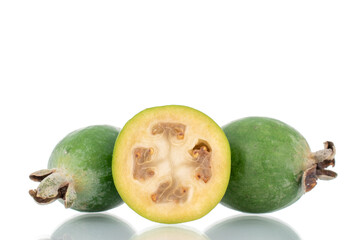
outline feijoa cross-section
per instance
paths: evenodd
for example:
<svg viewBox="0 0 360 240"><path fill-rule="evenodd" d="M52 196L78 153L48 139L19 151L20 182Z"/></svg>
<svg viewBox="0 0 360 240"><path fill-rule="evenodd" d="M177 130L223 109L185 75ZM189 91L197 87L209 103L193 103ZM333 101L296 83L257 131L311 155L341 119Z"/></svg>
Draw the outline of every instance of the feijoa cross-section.
<svg viewBox="0 0 360 240"><path fill-rule="evenodd" d="M115 144L112 167L114 182L119 194L129 207L142 216L153 221L165 223L176 223L189 221L197 219L205 215L217 205L225 193L230 175L230 147L224 132L211 118L199 111L189 107L173 105L145 109L128 121L120 133Z"/></svg>

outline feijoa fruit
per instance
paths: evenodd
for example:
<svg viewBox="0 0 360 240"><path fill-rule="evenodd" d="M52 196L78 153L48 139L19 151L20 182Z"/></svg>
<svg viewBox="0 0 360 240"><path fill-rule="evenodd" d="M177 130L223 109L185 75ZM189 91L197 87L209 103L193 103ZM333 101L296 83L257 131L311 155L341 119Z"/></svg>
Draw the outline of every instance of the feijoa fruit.
<svg viewBox="0 0 360 240"><path fill-rule="evenodd" d="M316 185L317 179L329 180L337 176L335 172L325 169L329 166L334 166L335 147L333 143L328 141L324 143L325 145L324 149L316 152L311 152L308 143L300 133L290 126L278 120L264 117L249 117L229 123L223 129L229 141L231 149L231 175L229 185L226 193L222 201L223 204L231 208L245 212L256 213L262 213L274 211L285 207L293 203L301 197L305 192L309 192Z"/></svg>
<svg viewBox="0 0 360 240"><path fill-rule="evenodd" d="M96 125L77 130L69 134L56 145L52 153L48 162L48 169L44 169L31 174L29 178L40 183L37 189L28 191L35 201L41 204L48 204L58 199L64 204L66 208L71 208L79 211L94 212L107 210L121 204L122 200L117 192L113 182L111 166L113 149L115 141L119 133L119 129L108 125Z"/></svg>
<svg viewBox="0 0 360 240"><path fill-rule="evenodd" d="M176 223L189 221L197 219L205 215L217 205L225 193L230 175L230 150L228 141L223 131L213 120L203 113L190 107L171 105L146 109L136 115L126 123L119 135L115 144L113 159L113 174L115 185L122 198L127 205L140 215L153 221L165 223Z"/></svg>

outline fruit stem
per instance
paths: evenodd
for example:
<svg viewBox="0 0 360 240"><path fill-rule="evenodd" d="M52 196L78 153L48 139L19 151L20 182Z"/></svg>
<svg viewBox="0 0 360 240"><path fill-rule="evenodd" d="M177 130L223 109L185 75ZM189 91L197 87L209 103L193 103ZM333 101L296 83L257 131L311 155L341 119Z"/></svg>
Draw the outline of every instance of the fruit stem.
<svg viewBox="0 0 360 240"><path fill-rule="evenodd" d="M37 203L42 204L48 204L58 199L64 200L64 204L66 208L69 208L74 202L76 198L76 192L74 188L73 182L71 177L65 174L64 170L53 168L55 169L45 169L37 171L33 173L29 176L31 180L35 181L40 183L37 189L31 190L30 189L29 193Z"/></svg>
<svg viewBox="0 0 360 240"><path fill-rule="evenodd" d="M317 179L324 180L330 180L336 178L337 174L330 170L325 169L330 166L335 167L335 158L336 149L333 142L327 141L324 144L324 149L315 152L311 154L309 163L306 169L303 174L302 181L302 185L305 192L309 192L311 190L315 187L317 183Z"/></svg>

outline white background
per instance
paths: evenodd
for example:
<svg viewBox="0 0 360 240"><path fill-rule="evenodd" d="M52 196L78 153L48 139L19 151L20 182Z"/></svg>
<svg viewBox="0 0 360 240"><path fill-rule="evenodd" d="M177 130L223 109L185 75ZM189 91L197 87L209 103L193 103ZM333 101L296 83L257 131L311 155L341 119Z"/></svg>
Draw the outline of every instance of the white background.
<svg viewBox="0 0 360 240"><path fill-rule="evenodd" d="M55 144L68 133L81 127L97 124L108 124L121 127L136 113L148 107L171 104L187 105L204 112L222 126L233 120L248 116L266 116L276 118L293 126L305 136L314 151L322 149L324 140L332 140L337 148L335 171L340 175L336 180L321 183L289 208L263 215L275 218L290 226L302 239L337 239L345 237L359 239L358 227L359 205L358 148L360 87L356 84L360 79L360 1L305 0L301 1L193 1L75 1L32 1L2 0L0 4L0 86L1 122L0 126L1 166L1 216L6 223L2 224L1 239L46 239L65 221L80 214L57 203L45 206L37 205L28 194L28 190L37 186L27 178L30 173L46 167L48 158ZM243 214L218 205L211 213L199 220L184 224L202 233L215 223L232 216L242 216ZM135 231L140 232L160 225L142 218L126 206L122 206L107 212L127 222Z"/></svg>

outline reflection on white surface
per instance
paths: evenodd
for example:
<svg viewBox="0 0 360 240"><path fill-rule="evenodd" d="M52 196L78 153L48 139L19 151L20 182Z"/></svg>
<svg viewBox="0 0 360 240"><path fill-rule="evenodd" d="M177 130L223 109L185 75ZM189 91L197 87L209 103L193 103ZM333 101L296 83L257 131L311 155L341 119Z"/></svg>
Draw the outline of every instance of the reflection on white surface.
<svg viewBox="0 0 360 240"><path fill-rule="evenodd" d="M256 216L241 216L239 217L231 218L221 222L215 225L206 231L206 235L212 240L240 240L244 239L249 240L264 240L262 239L271 240L300 240L300 237L290 227L283 223L278 220L271 218Z"/></svg>
<svg viewBox="0 0 360 240"><path fill-rule="evenodd" d="M202 234L190 229L182 227L167 226L165 227L158 227L147 231L141 234L135 236L130 240L209 240L206 236L202 235Z"/></svg>
<svg viewBox="0 0 360 240"><path fill-rule="evenodd" d="M105 240L126 240L130 239L134 232L126 223L115 217L105 214L86 214L73 218L67 221L63 224L52 234L51 239L52 240L100 240L98 239Z"/></svg>

